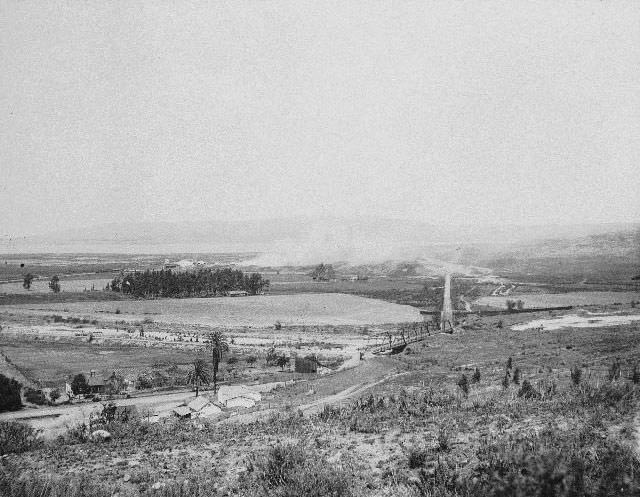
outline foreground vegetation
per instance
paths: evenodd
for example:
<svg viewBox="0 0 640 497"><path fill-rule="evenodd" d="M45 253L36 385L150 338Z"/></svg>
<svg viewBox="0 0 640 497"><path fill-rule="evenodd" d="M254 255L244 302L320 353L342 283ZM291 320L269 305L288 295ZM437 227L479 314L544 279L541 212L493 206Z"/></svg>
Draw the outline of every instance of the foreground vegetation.
<svg viewBox="0 0 640 497"><path fill-rule="evenodd" d="M166 496L208 495L321 496L572 496L639 495L640 482L634 421L638 411L640 375L636 366L639 335L633 326L612 329L517 333L497 328L490 319L468 324L479 328L430 338L426 345L414 344L396 357L369 360L357 369L276 392L273 401L284 407L279 412L245 423L168 419L152 425L140 419L97 418L72 428L58 440L44 442L35 432L9 423L1 426L0 453L5 454L0 472L0 494L10 496ZM297 406L308 401L309 389L328 396L369 376L380 366L387 379L356 398L302 415ZM90 432L104 428L113 435L109 442L91 441Z"/></svg>

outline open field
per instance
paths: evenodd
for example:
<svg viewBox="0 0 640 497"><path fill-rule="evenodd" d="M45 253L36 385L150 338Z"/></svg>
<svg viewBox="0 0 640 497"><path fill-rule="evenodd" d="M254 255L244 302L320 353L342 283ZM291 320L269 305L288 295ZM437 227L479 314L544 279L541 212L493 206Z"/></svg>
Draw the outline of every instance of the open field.
<svg viewBox="0 0 640 497"><path fill-rule="evenodd" d="M488 306L505 309L507 300L523 300L526 308L564 306L569 306L610 305L616 303L620 303L627 304L633 301L640 301L640 292L599 292L573 292L552 294L550 293L521 294L515 293L506 297L498 296L483 296L476 300L473 304Z"/></svg>
<svg viewBox="0 0 640 497"><path fill-rule="evenodd" d="M90 291L92 287L96 290L103 290L107 284L111 282L112 278L98 278L66 279L60 280L61 292L77 292ZM52 293L48 285L50 280L34 280L29 290L24 289L21 282L0 283L0 293L25 295L32 294Z"/></svg>
<svg viewBox="0 0 640 497"><path fill-rule="evenodd" d="M271 326L278 320L284 325L359 325L414 321L420 319L419 312L414 308L351 295L337 294L301 294L284 296L266 295L262 296L148 300L124 300L116 302L96 302L9 306L2 307L6 311L28 313L58 313L113 321L125 319L142 321L147 317L160 322L184 324L200 324L233 328L247 326Z"/></svg>
<svg viewBox="0 0 640 497"><path fill-rule="evenodd" d="M87 373L91 370L108 373L118 370L125 373L135 370L140 371L155 369L164 369L186 365L193 361L195 355L193 351L176 348L143 348L128 346L103 344L98 346L70 339L52 342L26 341L17 342L0 336L0 350L26 376L34 380L40 379L41 386L63 388L65 382L80 372Z"/></svg>

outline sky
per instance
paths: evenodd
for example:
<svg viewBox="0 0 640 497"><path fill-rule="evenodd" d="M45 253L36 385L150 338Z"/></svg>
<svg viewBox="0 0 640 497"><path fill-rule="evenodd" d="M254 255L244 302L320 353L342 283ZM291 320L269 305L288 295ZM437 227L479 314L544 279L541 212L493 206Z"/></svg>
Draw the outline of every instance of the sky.
<svg viewBox="0 0 640 497"><path fill-rule="evenodd" d="M113 223L260 219L299 216L385 217L441 224L523 224L640 221L640 5L636 2L580 2L268 1L0 1L0 230L5 237Z"/></svg>

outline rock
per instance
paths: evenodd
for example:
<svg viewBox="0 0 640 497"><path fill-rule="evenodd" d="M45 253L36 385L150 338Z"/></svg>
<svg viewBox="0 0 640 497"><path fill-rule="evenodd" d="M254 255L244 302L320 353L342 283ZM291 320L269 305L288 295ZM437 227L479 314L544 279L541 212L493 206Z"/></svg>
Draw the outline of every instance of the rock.
<svg viewBox="0 0 640 497"><path fill-rule="evenodd" d="M150 487L154 490L158 490L163 488L167 485L166 484L165 482L156 482Z"/></svg>
<svg viewBox="0 0 640 497"><path fill-rule="evenodd" d="M90 437L92 441L100 441L104 442L109 440L111 439L111 435L108 431L104 430L97 430L93 432L92 432Z"/></svg>
<svg viewBox="0 0 640 497"><path fill-rule="evenodd" d="M129 482L131 478L131 475L129 474L125 474L123 478L124 483L125 482Z"/></svg>
<svg viewBox="0 0 640 497"><path fill-rule="evenodd" d="M340 460L342 455L341 452L336 452L335 454L327 458L327 462L331 463L332 464L336 463Z"/></svg>

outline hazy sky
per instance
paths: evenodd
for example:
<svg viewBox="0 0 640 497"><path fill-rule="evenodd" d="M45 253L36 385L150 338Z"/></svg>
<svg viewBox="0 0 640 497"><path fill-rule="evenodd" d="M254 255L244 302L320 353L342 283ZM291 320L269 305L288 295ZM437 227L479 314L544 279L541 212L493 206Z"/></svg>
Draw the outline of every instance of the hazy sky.
<svg viewBox="0 0 640 497"><path fill-rule="evenodd" d="M111 222L199 219L227 220L305 215L381 216L439 223L554 223L640 220L640 4L636 2L401 2L237 1L223 2L149 1L0 1L0 227L3 234L22 234Z"/></svg>

